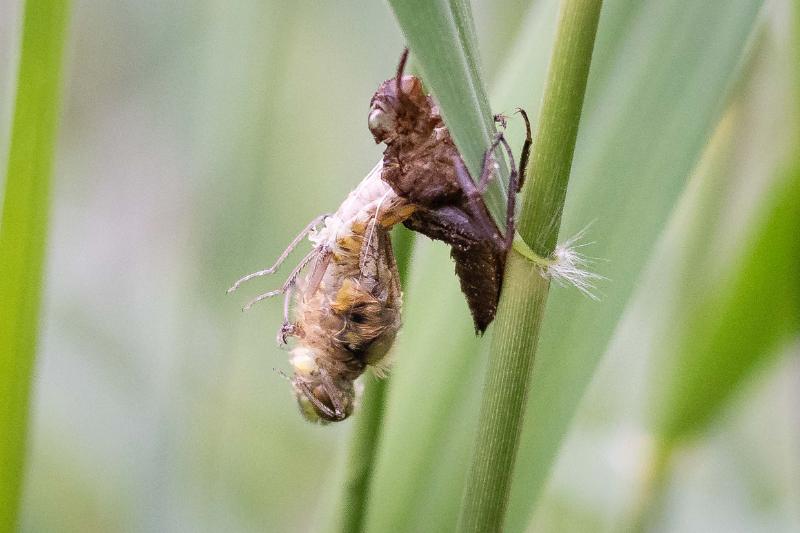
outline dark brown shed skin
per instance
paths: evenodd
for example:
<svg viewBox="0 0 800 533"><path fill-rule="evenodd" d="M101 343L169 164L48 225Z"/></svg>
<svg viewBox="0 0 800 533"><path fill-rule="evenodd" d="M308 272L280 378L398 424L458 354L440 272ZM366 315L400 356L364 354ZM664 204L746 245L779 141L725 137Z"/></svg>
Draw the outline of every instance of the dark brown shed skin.
<svg viewBox="0 0 800 533"><path fill-rule="evenodd" d="M397 194L418 206L417 211L404 223L408 228L450 245L456 272L473 318L476 333L482 334L495 317L508 248L502 234L483 203L472 202L457 178L456 161L464 168L463 161L432 99L424 93L420 80L410 75L402 76L403 59L397 76L384 82L372 98L369 124L376 143L386 143L383 159L383 178Z"/></svg>

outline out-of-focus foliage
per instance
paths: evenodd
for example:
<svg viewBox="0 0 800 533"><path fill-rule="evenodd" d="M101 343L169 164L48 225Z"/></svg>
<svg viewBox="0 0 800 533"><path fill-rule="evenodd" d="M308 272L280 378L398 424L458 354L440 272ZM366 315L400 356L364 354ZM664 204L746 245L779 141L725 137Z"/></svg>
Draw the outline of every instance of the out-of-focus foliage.
<svg viewBox="0 0 800 533"><path fill-rule="evenodd" d="M669 223L636 294L621 323L588 392L534 520L536 531L558 527L612 529L637 512L648 483L662 484L649 512L667 530L708 529L792 531L798 524L797 503L800 468L795 451L800 443L800 435L791 420L796 402L797 345L782 335L778 346L755 346L719 361L707 379L740 387L713 419L708 411L719 406L721 388L700 388L671 404L664 402L664 387L683 382L679 379L665 379L680 362L688 383L703 375L704 365L688 365L685 359L704 356L701 351L684 352L687 340L714 346L708 337L687 334L702 323L695 311L720 299L733 279L737 279L756 258L750 250L772 218L777 191L791 186L784 166L792 152L789 92L792 73L786 30L779 22L785 14L773 7L766 12L766 24L755 41L739 83ZM677 418L693 423L697 438L678 448L663 450L658 413L679 411L695 394L694 414ZM782 364L749 368L745 379L737 382L735 370L756 357L766 358L785 355ZM666 479L652 480L655 454L672 452L671 470L660 474ZM765 261L761 266L774 269L776 286L791 279L783 277L791 263ZM771 332L787 331L780 326L793 318L779 315L758 336L769 339ZM564 506L578 499L581 511L571 518L563 516ZM768 313L779 312L792 289L787 286ZM781 259L791 258L791 244L778 249ZM733 323L726 326L735 334L748 326ZM744 348L751 340L743 336L738 339ZM745 294L756 285L746 285L740 294ZM586 472L588 477L579 479L577 472ZM718 306L710 311L720 313L725 308Z"/></svg>
<svg viewBox="0 0 800 533"><path fill-rule="evenodd" d="M238 276L268 265L306 221L335 207L381 155L365 125L369 99L380 82L392 76L404 40L388 6L372 2L84 2L73 7L53 203L22 530L71 531L101 530L288 531L325 530L336 514L351 421L329 427L310 426L299 417L287 384L272 368L286 368L286 354L273 345L281 303L265 303L242 315L241 303L281 281L261 279L227 297L224 289ZM743 271L786 156L789 70L785 0L649 1L605 0L562 233L566 238L593 221L585 250L606 280L599 304L561 287L552 292L512 498L509 530L616 530L636 511L649 461L661 371L688 334L672 334L687 295L702 299ZM444 246L418 238L368 511L368 530L450 530L455 522L473 434L484 363L483 342L476 340ZM678 451L664 485L657 522L664 529L792 530L798 528L798 429L792 409L797 403L797 344L784 339L775 364L752 369L688 447ZM535 118L555 21L555 0L474 3L483 77L494 112L526 107ZM0 137L5 155L18 47L20 3L0 0ZM515 120L509 127L515 147L522 138Z"/></svg>

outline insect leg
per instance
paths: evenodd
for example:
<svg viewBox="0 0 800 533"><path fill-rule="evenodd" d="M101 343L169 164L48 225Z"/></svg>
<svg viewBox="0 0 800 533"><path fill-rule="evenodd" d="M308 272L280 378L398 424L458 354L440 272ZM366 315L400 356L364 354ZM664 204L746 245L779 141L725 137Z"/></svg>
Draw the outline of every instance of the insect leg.
<svg viewBox="0 0 800 533"><path fill-rule="evenodd" d="M387 299L391 300L402 294L399 274L397 268L396 260L394 256L391 239L387 233L383 233L380 239L382 243L380 255L380 259L385 263L385 268L389 275L389 289ZM379 267L379 272L382 270Z"/></svg>
<svg viewBox="0 0 800 533"><path fill-rule="evenodd" d="M322 412L328 417L332 419L337 418L341 418L340 414L335 412L317 398L312 392L308 385L302 380L295 378L293 381L294 383L312 403L316 408Z"/></svg>
<svg viewBox="0 0 800 533"><path fill-rule="evenodd" d="M324 214L315 218L298 234L270 268L262 270L246 275L235 282L226 292L230 293L237 289L243 283L253 278L272 274L278 269L288 256L297 246L304 237L322 221L332 215L328 214Z"/></svg>
<svg viewBox="0 0 800 533"><path fill-rule="evenodd" d="M477 188L480 194L485 193L489 183L494 175L492 161L494 158L494 153L501 142L505 142L504 136L502 132L499 132L495 134L492 144L484 154L481 174Z"/></svg>
<svg viewBox="0 0 800 533"><path fill-rule="evenodd" d="M284 284L278 289L259 295L244 306L243 310L246 311L250 309L253 305L265 299L281 294L286 293L295 283L300 272L319 252L319 248L316 248L306 255L290 274Z"/></svg>
<svg viewBox="0 0 800 533"><path fill-rule="evenodd" d="M277 334L277 341L279 345L287 345L287 337L295 334L295 324L290 321L289 316L289 311L291 296L296 285L292 284L287 289L284 295L283 318L284 316L283 322L280 327Z"/></svg>
<svg viewBox="0 0 800 533"><path fill-rule="evenodd" d="M327 371L322 367L320 367L320 374L322 378L322 383L325 390L333 405L335 414L338 419L344 419L344 412L339 391L335 386L332 379Z"/></svg>
<svg viewBox="0 0 800 533"><path fill-rule="evenodd" d="M399 62L395 78L396 88L397 95L401 97L403 96L401 81L407 61L409 53L408 47L405 47L401 55L400 62Z"/></svg>
<svg viewBox="0 0 800 533"><path fill-rule="evenodd" d="M491 162L494 153L498 145L502 145L506 152L510 168L506 215L506 229L504 241L504 245L505 249L509 249L513 241L515 226L516 196L521 187L520 183L520 179L511 148L502 132L496 135L490 149L485 153L481 178L478 186L478 190L481 194L484 193L493 174L493 166ZM527 153L523 147L523 154L520 156L527 161ZM524 117L527 123L527 115L522 111ZM531 131L528 128L528 139Z"/></svg>
<svg viewBox="0 0 800 533"><path fill-rule="evenodd" d="M526 138L521 151L519 162L519 177L517 191L519 193L524 183L532 144L531 127L527 114L522 108L518 108L517 110L522 116L526 126Z"/></svg>
<svg viewBox="0 0 800 533"><path fill-rule="evenodd" d="M511 149L504 136L500 133L499 140L507 152L510 168L508 195L507 201L506 220L505 249L509 250L512 245L515 231L515 220L516 196L520 188L519 181L519 175L515 163Z"/></svg>
<svg viewBox="0 0 800 533"><path fill-rule="evenodd" d="M485 207L482 195L472 180L463 162L460 157L454 155L453 160L457 178L466 198L465 206L471 219L480 227L479 233L499 242L498 245L504 245L504 242L488 212Z"/></svg>
<svg viewBox="0 0 800 533"><path fill-rule="evenodd" d="M330 262L333 253L328 249L324 247L320 247L316 255L316 259L313 271L309 277L309 281L305 290L305 296L309 296L314 294L319 286Z"/></svg>
<svg viewBox="0 0 800 533"><path fill-rule="evenodd" d="M367 236L362 245L359 256L359 270L362 277L372 279L377 281L380 276L379 265L379 256L381 249L381 233L383 230L378 228L377 215L370 220L365 233Z"/></svg>
<svg viewBox="0 0 800 533"><path fill-rule="evenodd" d="M492 164L493 154L498 145L502 145L507 153L510 169L506 216L506 234L503 241L504 248L509 249L513 241L515 217L516 195L519 187L518 182L519 177L511 149L502 132L499 132L484 156L481 177L477 186L472 182L464 165L460 158L454 158L457 178L467 197L467 204L471 212L490 234L495 233L491 231L493 225L485 210L480 207L483 202L482 194L486 189L494 173Z"/></svg>

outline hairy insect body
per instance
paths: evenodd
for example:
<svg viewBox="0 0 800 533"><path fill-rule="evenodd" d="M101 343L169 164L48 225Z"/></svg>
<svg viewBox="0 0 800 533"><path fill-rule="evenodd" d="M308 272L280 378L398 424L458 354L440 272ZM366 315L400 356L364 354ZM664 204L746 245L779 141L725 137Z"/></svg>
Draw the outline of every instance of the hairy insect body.
<svg viewBox="0 0 800 533"><path fill-rule="evenodd" d="M380 177L380 164L348 197L334 215L326 219L324 227L310 236L318 251L315 265L305 278L298 280L295 307L296 320L292 333L299 340L292 352L291 363L294 369L293 383L302 414L312 421L327 421L340 420L351 415L357 395L354 382L369 366L381 374L387 366L386 357L401 323L402 294L388 230L412 214L415 207L399 197Z"/></svg>

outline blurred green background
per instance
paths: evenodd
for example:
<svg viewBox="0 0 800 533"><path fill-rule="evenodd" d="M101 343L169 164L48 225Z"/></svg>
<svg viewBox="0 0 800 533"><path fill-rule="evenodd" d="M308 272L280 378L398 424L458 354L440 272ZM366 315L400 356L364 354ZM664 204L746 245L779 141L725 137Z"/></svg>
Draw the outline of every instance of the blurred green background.
<svg viewBox="0 0 800 533"><path fill-rule="evenodd" d="M334 529L352 421L320 428L301 420L287 384L272 368L287 369L286 353L274 346L281 302L267 302L242 315L240 305L283 279L259 280L228 297L224 290L240 275L268 266L308 219L333 210L381 156L365 124L369 100L379 83L392 76L404 39L388 6L379 2L101 2L73 1L66 51L61 118L53 180L45 279L29 434L27 474L21 524L22 531L321 531ZM782 170L798 154L792 131L796 76L789 1L605 1L562 233L567 238L589 224L587 253L603 276L596 303L565 287L552 289L509 511L509 531L619 531L635 515L652 513L650 528L668 531L796 531L800 526L800 345L795 326L765 338L743 335L736 343L745 352L715 359L703 328L728 301L729 281L744 273L779 188L798 179ZM369 531L441 531L454 529L474 430L487 342L476 340L444 246L417 239L407 290L407 303L367 513ZM474 2L483 74L494 111L510 113L520 105L536 116L556 19L555 0ZM0 155L7 155L22 18L22 2L0 0ZM768 304L798 295L780 283L798 273L797 255L774 255L777 281L744 302L776 324L798 307ZM672 460L653 484L654 455L665 449ZM722 336L749 330L722 320ZM519 147L520 127L512 121L511 140Z"/></svg>

